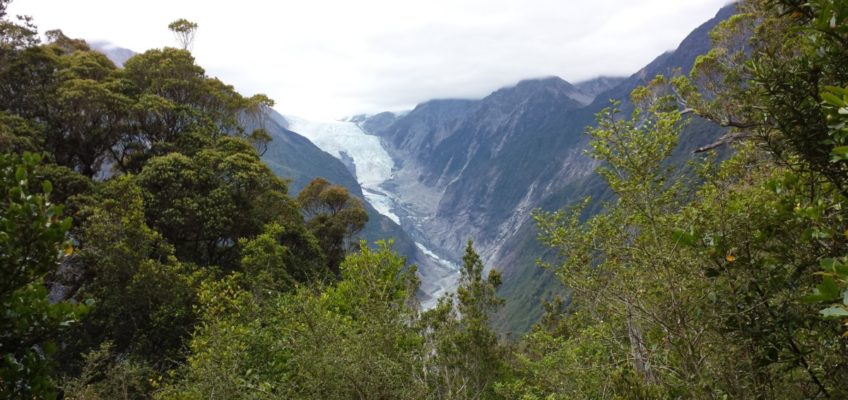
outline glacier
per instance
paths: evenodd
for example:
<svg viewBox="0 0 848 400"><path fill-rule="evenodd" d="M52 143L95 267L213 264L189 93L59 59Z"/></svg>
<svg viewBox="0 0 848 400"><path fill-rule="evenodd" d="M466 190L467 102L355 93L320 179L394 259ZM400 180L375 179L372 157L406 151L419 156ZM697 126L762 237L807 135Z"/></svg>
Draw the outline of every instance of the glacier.
<svg viewBox="0 0 848 400"><path fill-rule="evenodd" d="M394 178L395 162L383 146L380 138L365 132L356 123L348 121L316 121L288 115L283 115L288 129L307 138L322 150L343 161L352 161L353 173L362 188L365 199L376 210L396 223L416 239L416 247L431 262L426 265L419 265L419 276L421 280L421 290L424 294L421 305L423 309L429 309L436 305L440 296L454 292L457 286L460 273L458 265L433 251L418 230L416 221L425 216L416 215L412 210L406 209L391 190L391 185L384 185Z"/></svg>

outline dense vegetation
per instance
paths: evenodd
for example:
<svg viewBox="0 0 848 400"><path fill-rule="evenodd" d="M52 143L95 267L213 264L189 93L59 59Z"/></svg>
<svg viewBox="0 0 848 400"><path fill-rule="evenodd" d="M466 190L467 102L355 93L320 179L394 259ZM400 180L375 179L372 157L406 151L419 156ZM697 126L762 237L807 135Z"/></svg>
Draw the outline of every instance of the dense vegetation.
<svg viewBox="0 0 848 400"><path fill-rule="evenodd" d="M263 109L273 104L262 94L247 99L197 66L189 50L196 25L182 19L171 26L182 47L145 51L119 68L84 43L52 30L42 45L30 20L6 17L7 0L0 0L0 355L0 398L307 398L311 399L824 398L848 397L848 240L848 5L839 0L749 0L714 32L715 47L685 76L658 79L632 93L633 113L623 117L614 105L598 115L589 152L603 163L600 172L616 199L589 210L590 199L556 213L536 213L542 241L562 254L562 263L548 265L570 290L571 297L547 304L544 318L520 340L510 343L492 332L490 317L503 303L496 295L501 275L486 270L468 242L459 289L428 312L418 310L416 271L392 250L391 243L350 243L367 218L361 203L339 187L317 178L296 197L258 158L269 136L261 129ZM667 162L690 118L702 118L726 127L728 133L682 170ZM709 152L727 146L727 158Z"/></svg>

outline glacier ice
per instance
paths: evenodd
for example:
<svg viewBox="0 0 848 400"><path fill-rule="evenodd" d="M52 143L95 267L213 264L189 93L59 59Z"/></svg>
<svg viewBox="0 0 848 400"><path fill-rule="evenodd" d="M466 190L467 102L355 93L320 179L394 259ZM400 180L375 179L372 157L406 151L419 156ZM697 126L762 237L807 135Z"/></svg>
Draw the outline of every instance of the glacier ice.
<svg viewBox="0 0 848 400"><path fill-rule="evenodd" d="M306 137L317 146L337 158L342 159L344 154L353 159L356 177L363 189L363 193L367 201L381 214L400 224L400 219L393 211L394 203L392 198L379 187L384 182L391 179L394 163L392 159L383 147L378 137L365 133L354 123L342 121L311 121L296 117L285 116L289 129Z"/></svg>
<svg viewBox="0 0 848 400"><path fill-rule="evenodd" d="M397 210L400 206L396 196L381 185L393 178L395 163L383 146L379 137L366 133L356 123L348 121L314 121L292 116L284 116L289 129L307 138L324 151L341 160L345 158L353 160L356 178L362 188L366 201L380 213L406 229L414 228L415 217L408 218L404 225L398 213L411 217L409 210ZM421 289L427 296L421 302L422 308L429 309L436 305L439 297L455 290L458 282L459 266L441 257L421 243L416 241L419 251L431 260L435 266L430 270L418 269L421 280Z"/></svg>

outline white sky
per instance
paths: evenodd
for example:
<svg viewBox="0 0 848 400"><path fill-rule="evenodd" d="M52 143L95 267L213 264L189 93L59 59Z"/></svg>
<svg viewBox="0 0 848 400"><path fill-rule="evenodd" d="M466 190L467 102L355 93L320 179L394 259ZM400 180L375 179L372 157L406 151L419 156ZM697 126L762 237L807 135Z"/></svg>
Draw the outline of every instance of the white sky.
<svg viewBox="0 0 848 400"><path fill-rule="evenodd" d="M245 94L266 93L278 102L276 108L283 113L313 118L333 119L355 114L407 109L428 99L452 97L477 98L522 79L556 75L574 83L601 75L628 76L665 51L674 49L689 32L713 16L729 0L417 0L285 0L271 1L249 0L14 0L9 8L10 14L32 15L41 31L60 28L70 37L108 41L135 51L177 45L166 25L177 18L186 18L200 24L193 51L201 66Z"/></svg>

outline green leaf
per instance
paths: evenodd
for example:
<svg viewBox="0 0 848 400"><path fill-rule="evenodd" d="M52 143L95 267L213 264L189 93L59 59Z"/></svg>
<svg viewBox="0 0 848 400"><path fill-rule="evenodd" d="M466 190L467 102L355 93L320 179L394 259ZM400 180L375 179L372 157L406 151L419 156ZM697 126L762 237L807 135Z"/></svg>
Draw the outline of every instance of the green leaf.
<svg viewBox="0 0 848 400"><path fill-rule="evenodd" d="M817 289L820 290L823 295L828 296L832 300L839 298L841 293L840 292L839 287L836 282L832 277L826 276L821 284L817 286Z"/></svg>
<svg viewBox="0 0 848 400"><path fill-rule="evenodd" d="M826 271L833 271L834 267L837 262L837 260L833 258L827 258L820 260L819 264L822 269Z"/></svg>
<svg viewBox="0 0 848 400"><path fill-rule="evenodd" d="M821 269L830 273L834 273L840 278L848 278L848 262L844 262L834 258L821 259L820 263Z"/></svg>
<svg viewBox="0 0 848 400"><path fill-rule="evenodd" d="M26 176L26 170L23 166L19 166L16 170L15 175L16 180L20 182L25 180Z"/></svg>
<svg viewBox="0 0 848 400"><path fill-rule="evenodd" d="M843 105L844 104L841 98L829 92L825 92L821 93L822 100L827 103L834 106L839 107Z"/></svg>
<svg viewBox="0 0 848 400"><path fill-rule="evenodd" d="M838 285L834 279L829 276L824 276L822 283L817 286L812 294L802 297L800 301L807 303L815 303L835 301L841 297L841 292Z"/></svg>
<svg viewBox="0 0 848 400"><path fill-rule="evenodd" d="M837 86L825 86L822 93L827 93L832 94L836 96L848 96L848 88L844 88Z"/></svg>

